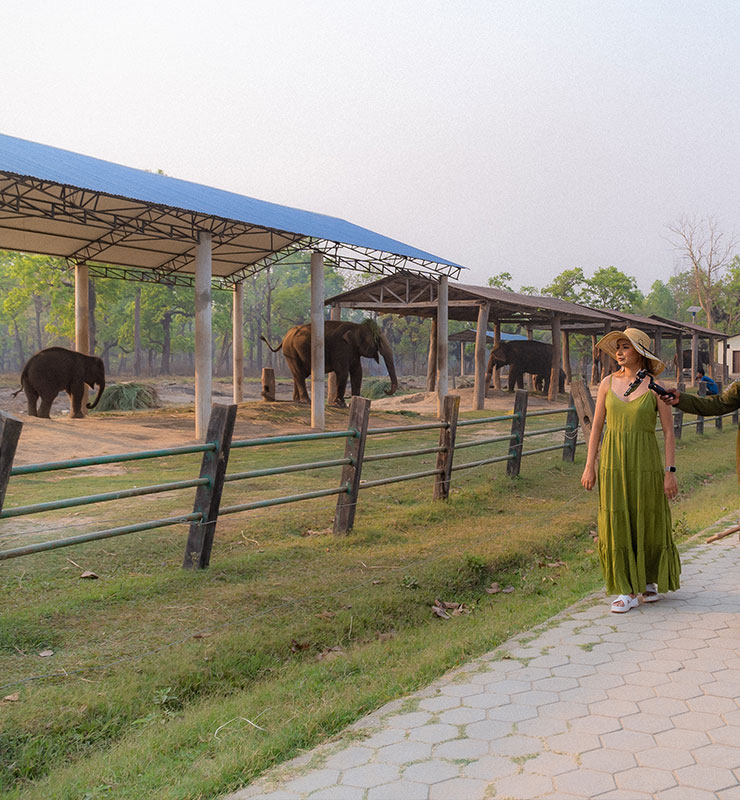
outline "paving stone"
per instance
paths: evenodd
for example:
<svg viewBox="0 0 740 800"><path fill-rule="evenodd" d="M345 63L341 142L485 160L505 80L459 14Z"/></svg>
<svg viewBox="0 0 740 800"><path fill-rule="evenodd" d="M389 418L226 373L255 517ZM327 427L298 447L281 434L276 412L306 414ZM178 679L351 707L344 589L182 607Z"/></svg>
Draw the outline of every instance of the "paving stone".
<svg viewBox="0 0 740 800"><path fill-rule="evenodd" d="M517 723L517 732L524 735L529 735L541 737L547 737L566 732L569 728L568 721L559 719L539 717Z"/></svg>
<svg viewBox="0 0 740 800"><path fill-rule="evenodd" d="M375 750L367 747L359 746L350 746L327 758L325 765L327 768L342 770L368 763L374 755Z"/></svg>
<svg viewBox="0 0 740 800"><path fill-rule="evenodd" d="M498 778L505 777L519 773L519 766L509 758L501 756L485 756L469 764L463 766L461 772L463 776L482 780L490 782Z"/></svg>
<svg viewBox="0 0 740 800"><path fill-rule="evenodd" d="M654 697L646 700L638 701L638 706L642 712L661 716L672 717L690 710L686 702L675 698L659 697Z"/></svg>
<svg viewBox="0 0 740 800"><path fill-rule="evenodd" d="M620 730L604 734L600 738L604 747L625 750L629 752L634 752L656 746L656 742L653 736L643 733L625 730Z"/></svg>
<svg viewBox="0 0 740 800"><path fill-rule="evenodd" d="M692 751L692 755L696 763L728 768L732 770L740 768L740 730L737 733L737 740L738 746L725 745L721 744L712 744Z"/></svg>
<svg viewBox="0 0 740 800"><path fill-rule="evenodd" d="M562 691L558 693L559 699L565 702L575 702L589 704L608 699L607 690L600 689L581 687L580 686L575 688Z"/></svg>
<svg viewBox="0 0 740 800"><path fill-rule="evenodd" d="M313 793L308 796L309 800L364 800L365 796L365 789L356 787L342 786L331 786ZM425 798L420 798L417 800L425 800ZM369 791L374 791L374 788Z"/></svg>
<svg viewBox="0 0 740 800"><path fill-rule="evenodd" d="M538 709L530 706L511 703L506 705L487 710L487 716L489 720L498 721L518 722L524 720L530 719L538 716ZM544 705L543 709L548 707Z"/></svg>
<svg viewBox="0 0 740 800"><path fill-rule="evenodd" d="M719 715L690 711L671 717L674 727L682 729L707 732L723 725L723 720Z"/></svg>
<svg viewBox="0 0 740 800"><path fill-rule="evenodd" d="M408 781L429 785L445 781L458 776L459 770L458 766L447 761L436 759L430 759L418 764L414 764L406 768L403 773L403 778Z"/></svg>
<svg viewBox="0 0 740 800"><path fill-rule="evenodd" d="M723 789L727 789L737 785L738 781L731 770L713 766L696 764L676 770L675 775L679 785L693 787L715 792Z"/></svg>
<svg viewBox="0 0 740 800"><path fill-rule="evenodd" d="M545 752L525 762L523 766L523 772L536 774L553 776L562 774L578 768L578 763L574 757L567 755Z"/></svg>
<svg viewBox="0 0 740 800"><path fill-rule="evenodd" d="M310 772L306 775L296 778L287 782L284 788L287 792L306 793L325 788L336 783L339 777L340 771L336 769L326 769L315 770Z"/></svg>
<svg viewBox="0 0 740 800"><path fill-rule="evenodd" d="M612 774L637 766L634 754L624 751L607 748L601 748L581 754L580 758L580 763L583 768L605 772Z"/></svg>
<svg viewBox="0 0 740 800"><path fill-rule="evenodd" d="M512 695L511 702L515 704L529 705L534 706L539 706L558 701L560 699L558 693L538 690L533 690Z"/></svg>
<svg viewBox="0 0 740 800"><path fill-rule="evenodd" d="M592 713L603 716L621 718L639 711L637 704L628 700L608 699L590 704L589 709Z"/></svg>
<svg viewBox="0 0 740 800"><path fill-rule="evenodd" d="M560 692L580 686L575 678L561 677L551 677L538 680L533 682L532 687L537 690L543 691Z"/></svg>
<svg viewBox="0 0 740 800"><path fill-rule="evenodd" d="M399 775L399 769L396 765L375 763L353 768L343 772L340 779L340 783L350 786L365 788L369 788L391 782L398 779Z"/></svg>
<svg viewBox="0 0 740 800"><path fill-rule="evenodd" d="M708 731L707 735L712 742L725 745L736 746L740 738L740 728L733 726L722 726L722 727Z"/></svg>
<svg viewBox="0 0 740 800"><path fill-rule="evenodd" d="M573 720L570 724L570 728L573 733L585 733L598 735L622 729L621 723L617 718L605 717L591 714L591 715Z"/></svg>
<svg viewBox="0 0 740 800"><path fill-rule="evenodd" d="M691 765L694 761L691 753L686 750L682 749L666 747L655 747L648 749L639 751L635 753L635 757L639 765L643 767L648 767L666 770L672 770Z"/></svg>
<svg viewBox="0 0 740 800"><path fill-rule="evenodd" d="M643 713L636 714L621 718L622 727L627 730L639 731L644 733L653 734L672 729L673 725L670 719L671 718Z"/></svg>
<svg viewBox="0 0 740 800"><path fill-rule="evenodd" d="M521 774L502 778L495 781L496 797L501 797L513 800L531 800L545 796L555 789L552 778L534 774Z"/></svg>
<svg viewBox="0 0 740 800"><path fill-rule="evenodd" d="M433 751L433 757L450 760L461 760L478 759L488 754L489 750L489 742L485 740L469 738L450 740L434 746Z"/></svg>
<svg viewBox="0 0 740 800"><path fill-rule="evenodd" d="M512 757L518 757L540 753L546 748L540 739L516 734L492 741L490 747L490 752L495 755L504 755Z"/></svg>
<svg viewBox="0 0 740 800"><path fill-rule="evenodd" d="M670 770L648 767L636 767L617 773L614 778L618 788L630 790L647 792L653 794L659 791L664 790L676 785L676 781Z"/></svg>
<svg viewBox="0 0 740 800"><path fill-rule="evenodd" d="M600 747L601 743L599 737L595 735L586 733L568 733L549 738L549 746L552 751L567 754L580 754Z"/></svg>
<svg viewBox="0 0 740 800"><path fill-rule="evenodd" d="M439 696L423 699L419 704L420 707L425 710L433 713L442 711L459 706L461 699L447 695L439 695Z"/></svg>
<svg viewBox="0 0 740 800"><path fill-rule="evenodd" d="M586 703L565 702L561 701L543 706L538 709L541 718L552 718L566 720L572 720L589 715L588 708Z"/></svg>
<svg viewBox="0 0 740 800"><path fill-rule="evenodd" d="M655 800L717 800L717 795L713 792L709 792L693 787L688 787L676 786L660 792L655 795Z"/></svg>
<svg viewBox="0 0 740 800"><path fill-rule="evenodd" d="M558 776L554 779L557 790L579 794L584 797L593 798L616 787L615 781L611 775L604 772L583 768L578 770Z"/></svg>
<svg viewBox="0 0 740 800"><path fill-rule="evenodd" d="M733 711L737 712L738 706L733 698L717 696L709 696L705 695L700 697L692 698L685 702L691 711L723 715Z"/></svg>
<svg viewBox="0 0 740 800"><path fill-rule="evenodd" d="M574 663L571 663L552 669L552 675L558 677L582 678L588 675L592 675L596 672L595 667L591 665Z"/></svg>
<svg viewBox="0 0 740 800"><path fill-rule="evenodd" d="M462 698L481 693L484 691L481 685L470 683L452 683L441 686L441 693L453 697Z"/></svg>
<svg viewBox="0 0 740 800"><path fill-rule="evenodd" d="M453 725L463 725L479 721L486 719L486 710L478 708L472 708L458 707L444 712L439 715L438 722Z"/></svg>
<svg viewBox="0 0 740 800"><path fill-rule="evenodd" d="M462 698L462 706L473 708L490 709L511 703L512 694L507 693L500 693L493 691L487 691Z"/></svg>
<svg viewBox="0 0 740 800"><path fill-rule="evenodd" d="M402 765L429 758L432 748L430 744L424 742L412 741L405 741L394 744L378 749L376 756L376 761L383 763L389 763Z"/></svg>
<svg viewBox="0 0 740 800"><path fill-rule="evenodd" d="M367 792L367 800L428 800L429 794L429 786L424 784L416 783L404 780L399 780L380 786L374 787ZM344 800L340 796L336 800ZM309 800L314 800L313 795Z"/></svg>
<svg viewBox="0 0 740 800"><path fill-rule="evenodd" d="M388 730L379 731L373 734L369 737L362 741L362 746L370 748L375 748L403 741L406 737L406 732L399 730L386 729Z"/></svg>
<svg viewBox="0 0 740 800"><path fill-rule="evenodd" d="M718 792L713 796L718 800L740 800L740 782L738 786L725 790Z"/></svg>
<svg viewBox="0 0 740 800"><path fill-rule="evenodd" d="M467 778L456 778L437 784L430 787L429 796L429 800L483 800L487 794L488 786L486 781Z"/></svg>
<svg viewBox="0 0 740 800"><path fill-rule="evenodd" d="M455 738L459 735L457 728L451 725L447 725L438 723L433 723L417 728L410 730L409 739L413 741L427 742L433 744Z"/></svg>
<svg viewBox="0 0 740 800"><path fill-rule="evenodd" d="M465 734L467 737L489 741L508 736L513 731L514 723L494 720L487 720L473 723L465 727Z"/></svg>
<svg viewBox="0 0 740 800"><path fill-rule="evenodd" d="M710 738L705 732L676 729L660 732L654 735L655 744L660 747L672 747L689 751L701 747L710 743Z"/></svg>
<svg viewBox="0 0 740 800"><path fill-rule="evenodd" d="M652 687L644 686L640 686L632 684L626 684L609 689L605 692L608 698L619 700L626 700L639 703L646 700L655 698L655 691Z"/></svg>

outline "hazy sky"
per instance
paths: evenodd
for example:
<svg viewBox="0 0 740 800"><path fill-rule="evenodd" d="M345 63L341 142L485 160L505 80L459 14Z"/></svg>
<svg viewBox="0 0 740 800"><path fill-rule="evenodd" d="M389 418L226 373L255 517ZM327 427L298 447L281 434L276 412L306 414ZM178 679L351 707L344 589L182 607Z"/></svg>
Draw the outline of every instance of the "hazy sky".
<svg viewBox="0 0 740 800"><path fill-rule="evenodd" d="M0 5L0 132L302 208L339 216L470 267L461 280L482 284L489 275L509 270L515 285L545 285L564 268L580 266L588 273L611 264L636 277L642 290L672 274L677 256L665 239L667 224L683 214L715 215L726 232L740 231L740 4L733 0L514 0L384 0L142 1L4 0Z"/></svg>

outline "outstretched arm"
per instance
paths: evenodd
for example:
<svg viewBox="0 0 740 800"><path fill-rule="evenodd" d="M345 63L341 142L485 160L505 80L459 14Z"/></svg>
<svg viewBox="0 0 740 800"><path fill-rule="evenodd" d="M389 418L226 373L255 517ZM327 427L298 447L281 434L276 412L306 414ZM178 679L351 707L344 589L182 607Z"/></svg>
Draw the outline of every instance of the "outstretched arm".
<svg viewBox="0 0 740 800"><path fill-rule="evenodd" d="M601 383L599 387L589 443L586 463L581 480L583 487L590 491L596 483L596 464L605 418L605 408L606 394L609 389L608 384L610 378L605 378Z"/></svg>
<svg viewBox="0 0 740 800"><path fill-rule="evenodd" d="M666 467L675 466L675 438L672 414L670 407L663 403L658 403L658 409L660 421L664 436L665 460ZM676 473L666 471L664 479L664 492L669 499L673 499L677 496L678 492Z"/></svg>

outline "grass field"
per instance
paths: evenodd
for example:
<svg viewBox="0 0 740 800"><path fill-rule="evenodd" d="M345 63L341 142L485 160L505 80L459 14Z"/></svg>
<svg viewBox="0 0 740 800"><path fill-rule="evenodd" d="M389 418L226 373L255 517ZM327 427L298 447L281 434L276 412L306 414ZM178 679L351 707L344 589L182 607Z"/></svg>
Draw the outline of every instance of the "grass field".
<svg viewBox="0 0 740 800"><path fill-rule="evenodd" d="M558 450L524 459L521 478L508 480L502 464L456 473L449 502L432 503L430 478L369 490L362 494L354 532L344 538L330 535L334 504L331 498L225 517L219 522L210 570L196 573L180 569L185 541L182 527L133 535L0 563L0 697L12 698L0 702L0 793L6 798L155 798L159 800L213 798L243 785L268 768L339 733L351 721L540 622L602 586L593 543L597 498L579 487L585 452L580 447L575 464L562 463ZM676 535L681 541L740 505L734 466L735 429L727 423L724 433L709 427L702 439L689 428L677 448L681 496L673 507ZM111 469L13 479L8 496L11 505L192 477L198 471L198 456L158 462L134 462ZM192 491L131 500L26 519L26 538L45 538L191 510ZM344 444L340 441L234 451L229 471L340 457ZM338 469L227 485L224 504L336 485ZM374 436L368 452L394 451L436 443L436 433ZM366 479L432 468L435 456L368 464ZM442 621L430 612L435 598L464 603L467 613ZM491 447L461 451L461 461L491 454ZM487 594L492 580L514 588L510 593ZM18 541L5 524L0 530L4 547ZM82 569L96 572L98 580L80 580ZM561 424L546 416L537 425ZM509 430L506 423L485 433Z"/></svg>

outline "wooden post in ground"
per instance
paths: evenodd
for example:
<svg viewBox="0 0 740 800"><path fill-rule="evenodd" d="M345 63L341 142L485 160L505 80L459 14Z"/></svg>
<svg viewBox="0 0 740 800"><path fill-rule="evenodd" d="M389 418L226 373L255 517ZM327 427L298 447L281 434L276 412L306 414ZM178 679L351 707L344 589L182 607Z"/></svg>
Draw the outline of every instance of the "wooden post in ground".
<svg viewBox="0 0 740 800"><path fill-rule="evenodd" d="M715 426L717 430L722 430L723 426L723 418L721 414L718 414L715 419ZM723 385L721 381L717 382L718 386L720 396L723 392Z"/></svg>
<svg viewBox="0 0 740 800"><path fill-rule="evenodd" d="M490 303L486 302L479 305L475 347L475 368L474 385L473 410L481 410L484 408L486 392L486 383L485 379L486 365L486 346L488 322L490 307Z"/></svg>
<svg viewBox="0 0 740 800"><path fill-rule="evenodd" d="M276 400L276 385L274 369L270 367L264 367L262 370L262 375L261 379L262 387L261 394L264 401L272 402Z"/></svg>
<svg viewBox="0 0 740 800"><path fill-rule="evenodd" d="M327 401L329 405L334 405L337 401L337 380L335 372L330 372L327 377ZM335 321L341 320L341 308L338 304L333 304L330 309L329 319Z"/></svg>
<svg viewBox="0 0 740 800"><path fill-rule="evenodd" d="M494 334L493 349L496 349L501 344L501 324L497 318L494 322ZM501 367L496 366L493 371L493 388L497 390L501 390ZM509 366L509 371L511 370L511 366Z"/></svg>
<svg viewBox="0 0 740 800"><path fill-rule="evenodd" d="M347 533L352 529L357 505L366 440L369 415L371 402L367 399L360 396L353 396L350 403L349 420L349 430L355 431L355 436L346 438L344 458L350 458L350 463L343 466L340 485L347 486L347 492L338 496L333 529L333 533Z"/></svg>
<svg viewBox="0 0 740 800"><path fill-rule="evenodd" d="M193 510L202 514L201 522L191 522L183 563L185 569L205 569L209 564L227 466L237 409L236 404L227 406L223 405L213 405L205 441L216 443L216 449L204 452L201 466L200 477L208 479L208 483L197 488Z"/></svg>
<svg viewBox="0 0 740 800"><path fill-rule="evenodd" d="M600 363L600 359L596 350L597 336L593 334L591 335L592 349L592 358L591 381L591 385L598 385L600 381L600 369L599 371Z"/></svg>
<svg viewBox="0 0 740 800"><path fill-rule="evenodd" d="M573 392L574 383L578 383L583 387L583 381L576 381L571 383L570 404L566 419L566 428L564 435L563 451L562 460L568 462L574 461L577 444L578 430L578 422L579 418L575 403Z"/></svg>
<svg viewBox="0 0 740 800"><path fill-rule="evenodd" d="M698 332L694 331L693 330L691 340L691 372L690 383L695 386L696 380L696 374L699 367L699 362L698 358L699 350Z"/></svg>
<svg viewBox="0 0 740 800"><path fill-rule="evenodd" d="M440 419L443 414L443 404L444 398L448 393L448 354L449 350L448 307L448 277L443 275L439 277L438 290L437 317L437 415Z"/></svg>
<svg viewBox="0 0 740 800"><path fill-rule="evenodd" d="M0 511L2 511L7 486L23 424L21 420L4 412L0 412Z"/></svg>
<svg viewBox="0 0 740 800"><path fill-rule="evenodd" d="M571 394L583 435L586 442L590 440L592 426L595 409L595 402L587 386L581 381L574 381L571 387Z"/></svg>
<svg viewBox="0 0 740 800"><path fill-rule="evenodd" d="M572 377L570 361L569 332L567 331L562 331L562 367L565 373L566 379L569 385L572 381ZM559 385L559 379L558 381L558 387Z"/></svg>
<svg viewBox="0 0 740 800"><path fill-rule="evenodd" d="M525 431L527 410L528 394L525 390L516 389L515 394L514 417L512 421L511 432L507 464L507 475L511 477L519 476L524 440L523 436Z"/></svg>
<svg viewBox="0 0 740 800"><path fill-rule="evenodd" d="M449 495L452 468L460 401L460 397L447 395L444 399L443 408L443 420L447 425L440 430L439 445L445 449L437 454L436 468L443 471L435 476L433 499L447 499Z"/></svg>
<svg viewBox="0 0 740 800"><path fill-rule="evenodd" d="M233 403L243 403L244 344L244 286L242 281L236 283L233 290L232 341Z"/></svg>
<svg viewBox="0 0 740 800"><path fill-rule="evenodd" d="M561 367L561 337L560 314L554 313L552 319L552 341L553 351L550 382L548 396L548 401L556 401L559 387L559 378Z"/></svg>

